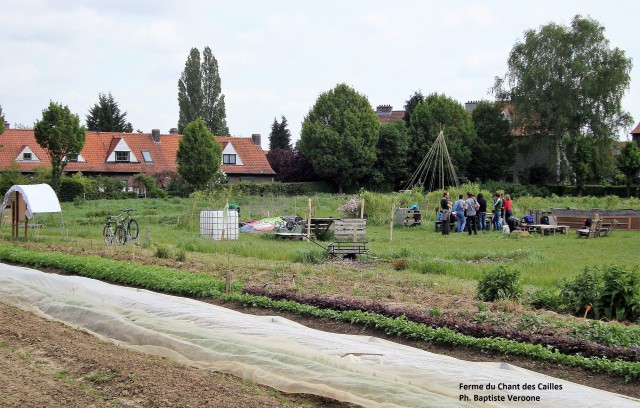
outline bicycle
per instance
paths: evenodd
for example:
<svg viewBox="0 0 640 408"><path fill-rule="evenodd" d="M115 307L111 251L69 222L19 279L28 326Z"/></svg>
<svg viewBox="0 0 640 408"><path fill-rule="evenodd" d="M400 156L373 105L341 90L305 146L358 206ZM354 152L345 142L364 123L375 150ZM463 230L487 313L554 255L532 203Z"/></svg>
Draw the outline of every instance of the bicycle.
<svg viewBox="0 0 640 408"><path fill-rule="evenodd" d="M135 240L139 237L139 227L137 221L130 216L130 212L135 211L132 209L123 209L122 212L127 214L126 215L120 214L118 215L119 225L121 228L120 234L118 234L118 228L116 228L116 237L119 243L123 245L127 242L128 239Z"/></svg>
<svg viewBox="0 0 640 408"><path fill-rule="evenodd" d="M105 245L113 245L116 236L115 231L117 230L118 224L117 220L112 216L107 216L104 224L103 231L103 237Z"/></svg>

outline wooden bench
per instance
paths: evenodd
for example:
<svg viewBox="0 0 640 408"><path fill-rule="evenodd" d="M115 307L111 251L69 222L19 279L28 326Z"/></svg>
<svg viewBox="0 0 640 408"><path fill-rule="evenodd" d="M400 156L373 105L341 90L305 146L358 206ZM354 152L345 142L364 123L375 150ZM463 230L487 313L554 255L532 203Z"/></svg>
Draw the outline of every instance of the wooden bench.
<svg viewBox="0 0 640 408"><path fill-rule="evenodd" d="M355 259L357 255L369 254L368 242L333 242L328 245L327 249L328 253L334 256L340 256Z"/></svg>
<svg viewBox="0 0 640 408"><path fill-rule="evenodd" d="M607 237L608 236L613 232L615 228L619 223L615 218L610 224L603 224L599 232L599 236L603 237Z"/></svg>

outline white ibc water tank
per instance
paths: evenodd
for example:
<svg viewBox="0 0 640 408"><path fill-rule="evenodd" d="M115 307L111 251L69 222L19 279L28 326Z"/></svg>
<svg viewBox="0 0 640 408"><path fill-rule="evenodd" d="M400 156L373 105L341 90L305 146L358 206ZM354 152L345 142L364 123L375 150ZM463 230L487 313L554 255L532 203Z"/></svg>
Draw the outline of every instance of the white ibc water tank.
<svg viewBox="0 0 640 408"><path fill-rule="evenodd" d="M201 236L216 240L227 239L235 240L238 239L239 232L238 221L238 213L236 209L228 209L225 214L225 210L203 210L200 214L200 232Z"/></svg>

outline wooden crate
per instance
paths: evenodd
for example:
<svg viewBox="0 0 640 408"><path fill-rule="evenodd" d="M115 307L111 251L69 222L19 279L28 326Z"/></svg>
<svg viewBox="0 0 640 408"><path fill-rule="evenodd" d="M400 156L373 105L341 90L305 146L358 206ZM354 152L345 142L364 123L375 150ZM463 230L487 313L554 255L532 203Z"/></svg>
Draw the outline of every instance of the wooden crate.
<svg viewBox="0 0 640 408"><path fill-rule="evenodd" d="M341 219L334 222L334 236L337 240L354 241L364 240L366 237L366 219Z"/></svg>

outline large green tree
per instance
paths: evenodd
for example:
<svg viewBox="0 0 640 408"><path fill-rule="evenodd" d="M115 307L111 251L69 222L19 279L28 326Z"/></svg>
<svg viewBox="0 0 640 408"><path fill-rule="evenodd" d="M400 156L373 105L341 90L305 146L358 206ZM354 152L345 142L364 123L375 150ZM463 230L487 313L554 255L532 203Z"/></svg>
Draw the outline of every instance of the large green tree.
<svg viewBox="0 0 640 408"><path fill-rule="evenodd" d="M443 130L449 154L458 176L466 175L472 158L472 152L476 144L476 137L472 122L464 108L458 101L444 95L433 93L426 97L424 101L417 104L410 117L408 167L412 173L417 170L438 136L441 129Z"/></svg>
<svg viewBox="0 0 640 408"><path fill-rule="evenodd" d="M609 157L609 150L619 131L631 125L631 116L622 109L622 99L629 87L632 62L620 48L611 48L608 40L604 35L604 27L594 20L576 15L569 27L551 23L534 30L525 31L524 42L517 42L510 53L506 76L496 78L493 90L498 99L512 103L516 127L526 134L552 138L555 147L556 179L559 183L568 175L572 181L577 181L574 166L577 151L568 149L566 144L571 144L583 134L597 140L601 148L594 152L602 157L595 159L601 162Z"/></svg>
<svg viewBox="0 0 640 408"><path fill-rule="evenodd" d="M341 194L344 187L352 185L362 179L371 170L376 158L376 147L378 139L380 123L378 118L367 98L345 84L339 84L335 88L320 95L302 123L300 146L301 150L312 164L315 171L318 175L335 183Z"/></svg>
<svg viewBox="0 0 640 408"><path fill-rule="evenodd" d="M204 189L207 184L220 169L222 153L221 147L213 135L207 128L203 120L199 118L186 125L177 152L178 173L192 189L197 190Z"/></svg>
<svg viewBox="0 0 640 408"><path fill-rule="evenodd" d="M204 48L201 71L202 73L202 90L203 100L202 117L209 130L215 135L228 135L229 133L226 121L226 112L224 96L221 92L221 82L217 60L213 55L211 50L208 46Z"/></svg>
<svg viewBox="0 0 640 408"><path fill-rule="evenodd" d="M415 92L406 102L405 105L405 111L403 119L408 127L410 122L410 118L411 114L415 108L419 103L424 101L424 97L420 90Z"/></svg>
<svg viewBox="0 0 640 408"><path fill-rule="evenodd" d="M34 132L37 143L46 151L50 159L52 168L52 179L53 189L57 190L60 178L67 163L65 159L69 154L79 154L84 146L86 137L85 127L80 125L80 121L78 115L71 113L68 107L58 103L50 102L48 108L42 111L42 119L37 121L34 125Z"/></svg>
<svg viewBox="0 0 640 408"><path fill-rule="evenodd" d="M203 120L207 128L216 135L228 135L229 133L226 122L226 112L224 96L221 92L221 82L218 70L218 64L209 47L205 47L202 60L198 48L192 48L186 62L185 67L178 82L178 94L179 112L178 129L182 134L187 124L199 118Z"/></svg>
<svg viewBox="0 0 640 408"><path fill-rule="evenodd" d="M276 118L271 126L271 132L269 138L269 150L278 149L291 149L291 134L287 126L288 126L286 118L282 116L282 120L279 124Z"/></svg>
<svg viewBox="0 0 640 408"><path fill-rule="evenodd" d="M472 113L472 121L477 137L477 143L472 147L473 157L468 166L468 175L470 179L483 181L492 180L506 180L506 172L513 164L515 160L514 138L511 134L510 120L505 115L500 107L496 103L485 101L479 101Z"/></svg>
<svg viewBox="0 0 640 408"><path fill-rule="evenodd" d="M635 179L640 171L640 147L638 147L634 141L628 141L620 153L616 158L616 164L621 173L625 174L625 178L627 187L627 195L630 195L630 189Z"/></svg>
<svg viewBox="0 0 640 408"><path fill-rule="evenodd" d="M378 142L376 148L376 160L370 173L369 182L372 183L374 188L381 191L394 189L406 182L409 176L407 166L407 155L409 147L409 138L407 128L403 120L397 120L390 123L381 125Z"/></svg>
<svg viewBox="0 0 640 408"><path fill-rule="evenodd" d="M133 130L132 124L126 121L127 112L121 112L117 103L111 93L105 94L100 92L98 103L89 109L89 112L86 116L87 130L105 132L122 132L131 133Z"/></svg>

